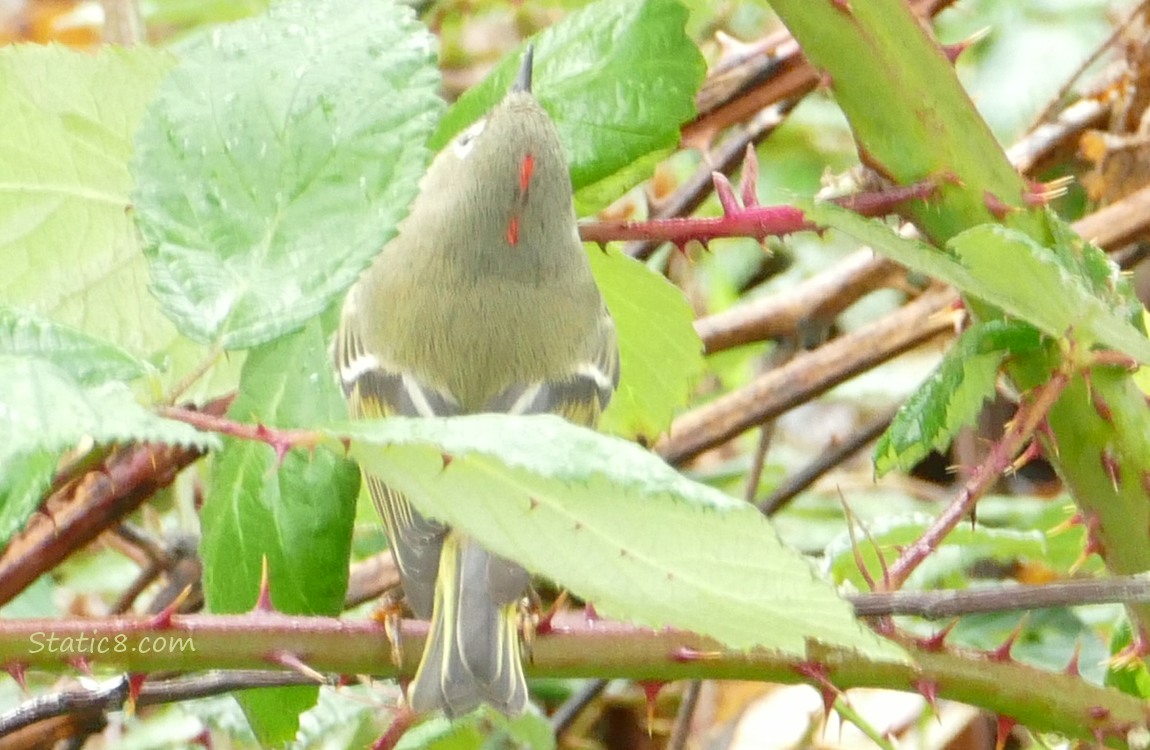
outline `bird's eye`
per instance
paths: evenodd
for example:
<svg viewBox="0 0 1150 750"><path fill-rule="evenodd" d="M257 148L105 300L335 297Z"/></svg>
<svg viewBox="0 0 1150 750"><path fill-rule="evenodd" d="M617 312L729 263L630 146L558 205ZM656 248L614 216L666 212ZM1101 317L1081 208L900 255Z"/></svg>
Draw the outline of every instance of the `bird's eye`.
<svg viewBox="0 0 1150 750"><path fill-rule="evenodd" d="M486 119L481 119L469 127L454 140L453 144L453 148L457 157L464 160L470 152L476 139L484 130L486 123Z"/></svg>

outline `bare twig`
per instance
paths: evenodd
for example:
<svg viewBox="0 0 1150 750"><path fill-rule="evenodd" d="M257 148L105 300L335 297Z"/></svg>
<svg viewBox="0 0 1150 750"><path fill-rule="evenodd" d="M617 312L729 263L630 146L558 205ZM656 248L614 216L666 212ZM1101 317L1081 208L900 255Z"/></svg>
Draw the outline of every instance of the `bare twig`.
<svg viewBox="0 0 1150 750"><path fill-rule="evenodd" d="M575 721L597 697L601 694L608 684L608 679L593 679L583 686L573 695L564 702L552 715L550 721L553 734L558 737L567 732Z"/></svg>
<svg viewBox="0 0 1150 750"><path fill-rule="evenodd" d="M792 499L811 485L820 477L852 456L878 437L889 425L897 410L891 409L868 422L845 440L829 446L813 461L799 471L789 476L765 498L756 503L763 513L770 516L782 509Z"/></svg>
<svg viewBox="0 0 1150 750"><path fill-rule="evenodd" d="M672 464L680 464L760 423L769 420L868 369L953 328L951 316L942 314L954 303L954 293L947 289L933 289L888 316L797 357L785 366L761 375L745 387L723 396L676 419L671 428L669 437L657 446L657 452Z"/></svg>
<svg viewBox="0 0 1150 750"><path fill-rule="evenodd" d="M118 523L158 490L169 485L180 471L203 455L200 449L165 445L139 445L114 453L101 470L90 472L82 479L65 487L68 498L59 498L61 507L53 507L55 498L49 502L50 518L34 517L24 531L13 539L0 556L0 604L9 601L41 575ZM205 413L224 412L228 400L218 400L205 406Z"/></svg>

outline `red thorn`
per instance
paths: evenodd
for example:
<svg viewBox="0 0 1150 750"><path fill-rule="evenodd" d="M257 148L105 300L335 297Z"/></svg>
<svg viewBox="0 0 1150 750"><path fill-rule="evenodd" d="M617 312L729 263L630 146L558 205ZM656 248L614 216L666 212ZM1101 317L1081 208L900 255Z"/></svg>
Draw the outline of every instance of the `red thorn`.
<svg viewBox="0 0 1150 750"><path fill-rule="evenodd" d="M134 708L138 700L144 683L148 676L142 673L131 673L129 676L129 689L128 704L131 708L128 710L134 713Z"/></svg>
<svg viewBox="0 0 1150 750"><path fill-rule="evenodd" d="M691 663L712 660L722 657L721 652L715 651L702 651L686 646L681 646L672 650L669 657L672 661L680 663Z"/></svg>
<svg viewBox="0 0 1150 750"><path fill-rule="evenodd" d="M813 683L820 691L824 707L825 718L829 717L835 703L842 693L830 680L830 672L826 665L812 662L803 662L795 667L794 671L804 678Z"/></svg>
<svg viewBox="0 0 1150 750"><path fill-rule="evenodd" d="M257 599L252 611L258 613L267 613L276 611L270 595L270 582L268 557L263 555L261 565L261 577Z"/></svg>
<svg viewBox="0 0 1150 750"><path fill-rule="evenodd" d="M1008 213L1017 209L1003 202L1000 198L989 191L984 191L983 196L985 206L990 213L999 221L1003 220Z"/></svg>
<svg viewBox="0 0 1150 750"><path fill-rule="evenodd" d="M66 660L67 663L72 666L84 675L91 676L92 674L90 663L87 657L82 655L77 655Z"/></svg>
<svg viewBox="0 0 1150 750"><path fill-rule="evenodd" d="M1024 617L1007 638L999 647L988 653L988 657L993 661L998 662L1007 662L1014 661L1011 652L1013 647L1022 631L1026 621L1026 617Z"/></svg>
<svg viewBox="0 0 1150 750"><path fill-rule="evenodd" d="M1107 708L1103 706L1090 706L1087 710L1088 715L1095 721L1102 721L1106 719L1111 715L1111 711Z"/></svg>
<svg viewBox="0 0 1150 750"><path fill-rule="evenodd" d="M1108 404L1097 392L1092 390L1091 395L1092 403L1096 411L1103 420L1108 423L1112 422L1112 412Z"/></svg>
<svg viewBox="0 0 1150 750"><path fill-rule="evenodd" d="M336 687L345 687L358 684L358 680L355 675L341 674L337 676Z"/></svg>
<svg viewBox="0 0 1150 750"><path fill-rule="evenodd" d="M1063 178L1046 183L1028 180L1021 196L1023 201L1027 206L1034 208L1043 207L1055 199L1066 194L1068 186L1073 180L1069 178Z"/></svg>
<svg viewBox="0 0 1150 750"><path fill-rule="evenodd" d="M938 714L938 708L937 703L939 686L937 681L931 679L921 678L914 681L912 685L915 690L925 698L933 713Z"/></svg>
<svg viewBox="0 0 1150 750"><path fill-rule="evenodd" d="M587 622L597 622L602 619L591 602L587 602L584 606L584 617Z"/></svg>
<svg viewBox="0 0 1150 750"><path fill-rule="evenodd" d="M1081 641L1076 641L1073 653L1067 665L1064 670L1064 673L1072 677L1081 677L1080 667L1081 645Z"/></svg>
<svg viewBox="0 0 1150 750"><path fill-rule="evenodd" d="M208 750L212 748L211 730L205 729L191 739L191 743L199 745Z"/></svg>
<svg viewBox="0 0 1150 750"><path fill-rule="evenodd" d="M1070 573L1076 572L1079 568L1091 555L1096 554L1103 555L1105 551L1100 535L1100 522L1097 515L1091 514L1085 518L1086 540L1085 547L1078 557L1070 567Z"/></svg>
<svg viewBox="0 0 1150 750"><path fill-rule="evenodd" d="M513 247L517 245L519 237L519 219L517 216L513 216L509 221L506 235L506 239L509 245Z"/></svg>
<svg viewBox="0 0 1150 750"><path fill-rule="evenodd" d="M173 616L178 613L180 609L191 593L193 585L189 584L180 593L180 594L161 610L149 619L146 625L148 628L160 630L167 629L173 627Z"/></svg>
<svg viewBox="0 0 1150 750"><path fill-rule="evenodd" d="M754 207L759 205L757 194L758 166L757 158L753 144L748 144L745 153L741 177L740 190L742 201L744 207Z"/></svg>
<svg viewBox="0 0 1150 750"><path fill-rule="evenodd" d="M400 707L396 711L389 726L382 736L371 746L372 750L392 750L396 747L403 736L415 722L417 715L409 707Z"/></svg>
<svg viewBox="0 0 1150 750"><path fill-rule="evenodd" d="M530 185L534 170L535 164L535 160L533 154L527 154L523 159L520 166L519 177L519 190L521 194L526 194Z"/></svg>
<svg viewBox="0 0 1150 750"><path fill-rule="evenodd" d="M1015 719L1001 715L997 715L996 738L995 750L1004 750L1008 738L1010 734L1017 722Z"/></svg>
<svg viewBox="0 0 1150 750"><path fill-rule="evenodd" d="M345 451L345 454L350 451L351 443L351 439L346 437L340 439L341 444L342 444Z"/></svg>
<svg viewBox="0 0 1150 750"><path fill-rule="evenodd" d="M989 30L985 28L978 31L961 41L953 44L945 45L942 48L945 55L953 65L961 54L988 35Z"/></svg>
<svg viewBox="0 0 1150 750"><path fill-rule="evenodd" d="M268 661L287 668L312 680L320 684L328 684L327 678L322 674L302 661L297 655L287 651L279 650L271 653L266 657Z"/></svg>
<svg viewBox="0 0 1150 750"><path fill-rule="evenodd" d="M842 12L850 14L852 11L849 0L832 0L832 5L834 5L836 9Z"/></svg>
<svg viewBox="0 0 1150 750"><path fill-rule="evenodd" d="M945 641L958 623L958 618L950 622L939 631L928 638L917 640L918 645L922 650L933 653L942 651L944 647Z"/></svg>
<svg viewBox="0 0 1150 750"><path fill-rule="evenodd" d="M1140 475L1140 479L1143 491L1146 495L1150 496L1150 471L1143 470Z"/></svg>
<svg viewBox="0 0 1150 750"><path fill-rule="evenodd" d="M566 611L569 599L569 595L566 590L562 590L544 614L539 618L535 625L534 630L535 635L547 635L551 633L555 630L554 620L560 611Z"/></svg>
<svg viewBox="0 0 1150 750"><path fill-rule="evenodd" d="M709 239L697 239L696 241L701 245L702 249L706 252L710 252Z"/></svg>
<svg viewBox="0 0 1150 750"><path fill-rule="evenodd" d="M657 699L660 691L668 683L665 681L655 681L641 680L637 682L643 690L646 698L647 718L648 733L650 733L654 720Z"/></svg>
<svg viewBox="0 0 1150 750"><path fill-rule="evenodd" d="M442 466L442 470L446 470L450 466L454 459L454 455L444 452L441 453Z"/></svg>
<svg viewBox="0 0 1150 750"><path fill-rule="evenodd" d="M689 240L676 239L678 240L672 240L673 245L674 245L679 253L685 257L687 254L686 250L687 244Z"/></svg>
<svg viewBox="0 0 1150 750"><path fill-rule="evenodd" d="M597 243L596 243L601 253L607 254L607 243L602 241Z"/></svg>
<svg viewBox="0 0 1150 750"><path fill-rule="evenodd" d="M741 209L734 194L733 188L726 176L719 172L712 172L712 178L716 193L722 207L725 215L737 214Z"/></svg>
<svg viewBox="0 0 1150 750"><path fill-rule="evenodd" d="M28 692L26 681L26 672L27 666L24 662L14 661L5 665L5 669L17 683L24 693Z"/></svg>
<svg viewBox="0 0 1150 750"><path fill-rule="evenodd" d="M1107 450L1103 450L1100 455L1100 460L1102 468L1107 475L1111 483L1113 490L1117 493L1121 479L1121 469L1116 458Z"/></svg>

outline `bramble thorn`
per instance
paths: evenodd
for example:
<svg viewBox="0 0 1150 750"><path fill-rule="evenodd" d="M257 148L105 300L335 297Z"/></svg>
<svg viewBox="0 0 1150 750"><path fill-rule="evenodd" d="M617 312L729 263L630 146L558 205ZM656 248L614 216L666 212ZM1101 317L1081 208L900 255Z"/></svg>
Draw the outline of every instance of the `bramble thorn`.
<svg viewBox="0 0 1150 750"><path fill-rule="evenodd" d="M939 652L943 650L946 638L949 636L958 623L958 619L956 618L943 627L941 630L929 637L917 641L919 648L928 652Z"/></svg>
<svg viewBox="0 0 1150 750"><path fill-rule="evenodd" d="M758 166L757 156L753 145L748 143L744 157L740 185L740 190L743 206L748 208L759 206L757 194Z"/></svg>
<svg viewBox="0 0 1150 750"><path fill-rule="evenodd" d="M647 717L647 728L649 739L651 736L655 715L655 711L658 695L661 690L667 683L666 681L655 681L641 680L638 683L644 692L646 703Z"/></svg>
<svg viewBox="0 0 1150 750"><path fill-rule="evenodd" d="M275 651L268 655L267 659L271 662L287 668L299 674L320 684L326 684L329 682L326 676L304 663L299 657L292 653L287 651L280 650Z"/></svg>
<svg viewBox="0 0 1150 750"><path fill-rule="evenodd" d="M92 674L90 663L87 657L82 655L78 655L66 659L66 662L78 671L87 676L91 676Z"/></svg>
<svg viewBox="0 0 1150 750"><path fill-rule="evenodd" d="M1100 462L1103 470L1106 474L1114 491L1118 492L1119 486L1121 482L1121 468L1116 457L1108 449L1103 449L1100 454Z"/></svg>
<svg viewBox="0 0 1150 750"><path fill-rule="evenodd" d="M988 191L984 191L983 196L984 205L987 209L997 220L1002 221L1010 212L1018 210L1016 208L1007 204L996 195Z"/></svg>
<svg viewBox="0 0 1150 750"><path fill-rule="evenodd" d="M534 628L537 635L545 635L554 631L554 619L559 612L564 608L569 599L569 594L567 590L563 588L545 613L539 619Z"/></svg>
<svg viewBox="0 0 1150 750"><path fill-rule="evenodd" d="M172 621L173 616L177 614L190 595L193 587L192 584L188 584L170 603L148 620L147 627L159 630L170 628L173 626Z"/></svg>
<svg viewBox="0 0 1150 750"><path fill-rule="evenodd" d="M1012 650L1027 621L1028 617L1024 616L1002 644L999 647L987 653L990 660L997 662L1013 662Z"/></svg>
<svg viewBox="0 0 1150 750"><path fill-rule="evenodd" d="M679 663L689 663L701 661L715 660L722 656L721 652L715 651L701 651L685 646L681 646L674 649L671 653L669 658L673 661Z"/></svg>
<svg viewBox="0 0 1150 750"><path fill-rule="evenodd" d="M1081 645L1081 641L1076 641L1072 655L1067 665L1064 669L1064 673L1072 677L1081 677L1080 667Z"/></svg>
<svg viewBox="0 0 1150 750"><path fill-rule="evenodd" d="M795 667L794 671L811 683L820 691L824 709L824 723L829 717L835 703L844 693L830 681L830 673L827 665L811 662L803 662Z"/></svg>
<svg viewBox="0 0 1150 750"><path fill-rule="evenodd" d="M261 576L256 603L253 607L252 612L259 613L267 613L276 611L270 595L270 589L269 566L268 559L265 553L261 559Z"/></svg>
<svg viewBox="0 0 1150 750"><path fill-rule="evenodd" d="M130 673L128 678L129 682L129 693L127 701L124 707L125 712L129 717L135 714L135 708L141 692L142 688L147 676L142 673Z"/></svg>
<svg viewBox="0 0 1150 750"><path fill-rule="evenodd" d="M4 668L16 682L24 693L28 693L26 678L26 672L27 666L24 662L14 661L6 664Z"/></svg>
<svg viewBox="0 0 1150 750"><path fill-rule="evenodd" d="M716 194L725 215L737 214L741 209L735 196L733 188L730 182L725 175L716 171L712 173L712 178Z"/></svg>
<svg viewBox="0 0 1150 750"><path fill-rule="evenodd" d="M953 65L961 55L965 51L973 46L989 35L990 27L988 26L974 32L965 39L953 44L943 45L944 54Z"/></svg>
<svg viewBox="0 0 1150 750"><path fill-rule="evenodd" d="M935 716L940 719L937 702L938 696L938 682L931 679L921 678L912 682L912 686L927 702Z"/></svg>

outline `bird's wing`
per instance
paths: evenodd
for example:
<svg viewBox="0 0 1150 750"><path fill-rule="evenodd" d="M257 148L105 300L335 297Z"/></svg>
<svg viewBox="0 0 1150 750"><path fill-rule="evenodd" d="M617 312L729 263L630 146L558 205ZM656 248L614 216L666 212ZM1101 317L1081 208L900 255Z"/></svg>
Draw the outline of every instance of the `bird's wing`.
<svg viewBox="0 0 1150 750"><path fill-rule="evenodd" d="M515 384L505 389L487 402L483 411L524 415L548 413L559 415L574 423L593 426L608 404L619 381L620 367L614 323L604 307L601 313L598 326L585 358L572 364L565 372L548 379Z"/></svg>
<svg viewBox="0 0 1150 750"><path fill-rule="evenodd" d="M354 418L378 418L388 416L428 417L458 415L459 407L450 395L420 382L410 374L397 371L366 351L353 325L345 318L341 323L335 346L336 367ZM422 619L431 618L441 550L447 531L447 526L416 513L402 493L392 490L376 477L365 474L370 494L384 524L401 577L406 598L413 612Z"/></svg>

